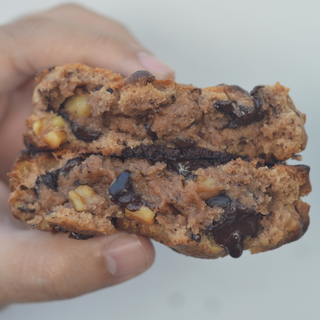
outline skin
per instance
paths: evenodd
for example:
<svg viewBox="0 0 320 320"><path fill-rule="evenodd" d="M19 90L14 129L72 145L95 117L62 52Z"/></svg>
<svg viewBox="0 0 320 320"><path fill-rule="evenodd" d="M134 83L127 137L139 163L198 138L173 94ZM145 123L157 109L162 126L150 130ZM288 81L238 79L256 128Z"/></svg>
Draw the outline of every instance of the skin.
<svg viewBox="0 0 320 320"><path fill-rule="evenodd" d="M74 62L84 63L90 66L109 69L127 76L138 70L146 69L159 79L174 78L174 71L164 63L154 57L119 23L76 5L64 5L45 12L35 14L0 27L0 150L6 151L0 153L0 241L0 306L18 302L31 302L70 298L123 282L140 274L151 266L155 257L154 249L149 239L140 236L123 233L112 235L95 237L86 241L69 240L66 235L26 229L24 225L12 218L7 205L9 193L6 175L18 151L24 148L22 141L22 134L25 129L24 122L32 111L32 92L35 84L33 79L38 71L49 67Z"/></svg>

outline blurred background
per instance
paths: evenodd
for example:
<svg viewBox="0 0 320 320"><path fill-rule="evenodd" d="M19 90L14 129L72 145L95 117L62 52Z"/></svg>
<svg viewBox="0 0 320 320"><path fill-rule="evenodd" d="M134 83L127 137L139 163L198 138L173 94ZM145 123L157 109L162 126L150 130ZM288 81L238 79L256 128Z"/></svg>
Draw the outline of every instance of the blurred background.
<svg viewBox="0 0 320 320"><path fill-rule="evenodd" d="M307 114L307 130L309 137L307 150L303 152L303 163L311 166L312 194L303 200L311 205L311 224L309 230L301 240L271 252L254 255L245 252L240 259L225 258L217 260L202 260L183 256L155 242L157 256L154 266L147 272L129 282L75 299L55 302L11 305L0 312L0 319L18 320L57 319L130 319L149 320L210 318L219 320L230 319L262 320L277 319L320 319L319 299L320 271L320 250L318 246L320 218L318 214L320 189L318 159L320 153L318 132L320 115L319 101L320 89L320 18L320 2L312 0L270 0L266 1L254 0L199 0L195 1L181 0L116 0L84 0L75 2L117 20L129 28L139 41L157 56L176 70L177 82L204 87L222 83L239 85L249 91L257 84L273 84L277 81L291 89L291 96L299 110ZM65 2L53 0L10 0L1 5L0 24L7 23L26 14L50 8Z"/></svg>

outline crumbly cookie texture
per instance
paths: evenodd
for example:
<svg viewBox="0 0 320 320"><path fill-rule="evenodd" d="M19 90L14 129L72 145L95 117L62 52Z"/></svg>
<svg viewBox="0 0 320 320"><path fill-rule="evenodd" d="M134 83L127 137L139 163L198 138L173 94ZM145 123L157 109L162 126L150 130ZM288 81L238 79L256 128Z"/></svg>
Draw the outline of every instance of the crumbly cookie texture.
<svg viewBox="0 0 320 320"><path fill-rule="evenodd" d="M15 217L30 224L31 228L67 232L71 238L86 239L98 234L110 234L122 230L146 235L182 253L198 258L217 258L229 254L234 257L239 257L244 249L248 249L255 253L276 248L301 237L307 229L309 222L308 214L309 206L300 199L310 192L309 167L301 165L296 166L282 165L266 166L263 159L246 160L239 158L230 160L225 154L217 154L209 160L189 159L163 157L161 161L151 157L147 160L134 158L123 159L95 154L78 155L72 152L42 152L34 154L27 150L20 153L9 176L12 190L9 203ZM161 149L164 155L170 154L170 150Z"/></svg>
<svg viewBox="0 0 320 320"><path fill-rule="evenodd" d="M115 233L120 230L146 235L184 254L201 258L216 258L228 255L239 258L245 248L254 253L273 249L300 238L309 226L309 206L300 199L310 192L309 167L302 165L293 166L285 165L283 161L290 158L301 158L297 154L305 148L308 139L304 129L305 115L297 110L288 94L288 89L277 83L273 86L257 86L250 93L235 85L221 85L202 89L189 85L180 85L170 80L156 80L148 71L138 71L126 78L106 70L91 68L77 63L43 71L37 78L38 83L33 96L34 112L27 120L27 130L24 135L26 150L20 152L9 175L11 190L9 203L14 216L36 229L68 233L70 238L86 240L96 235Z"/></svg>
<svg viewBox="0 0 320 320"><path fill-rule="evenodd" d="M288 94L289 90L278 83L272 86L256 86L250 93L238 86L222 85L201 89L193 86L180 85L170 80L156 80L148 71L139 71L127 78L105 70L89 67L79 64L71 64L43 71L37 78L38 84L34 92L33 101L35 107L32 115L27 121L27 130L24 137L26 146L38 150L69 150L74 152L121 156L126 150L143 145L159 145L172 148L198 147L252 158L258 157L265 159L266 163L273 163L294 157L306 147L307 137L304 129L305 115L297 110Z"/></svg>

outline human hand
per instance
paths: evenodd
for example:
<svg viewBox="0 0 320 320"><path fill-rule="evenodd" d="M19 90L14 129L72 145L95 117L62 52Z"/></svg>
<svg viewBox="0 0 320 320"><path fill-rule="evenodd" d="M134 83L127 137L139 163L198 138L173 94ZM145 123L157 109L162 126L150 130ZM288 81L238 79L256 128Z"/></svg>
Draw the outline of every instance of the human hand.
<svg viewBox="0 0 320 320"><path fill-rule="evenodd" d="M159 79L174 78L174 73L172 69L151 55L133 37L124 27L115 22L76 5L64 5L49 11L33 15L0 27L0 151L0 178L5 180L15 155L23 146L21 137L24 130L24 122L32 110L31 98L34 85L34 76L41 69L73 62L83 63L91 66L109 69L127 76L139 69L147 69ZM123 282L141 273L150 267L154 260L154 249L149 239L139 236L120 233L113 235L101 236L85 241L76 241L68 239L64 234L54 234L37 231L23 230L18 227L8 211L7 203L9 192L5 183L0 183L0 190L0 276L0 305L15 302L23 302L40 301L69 298Z"/></svg>

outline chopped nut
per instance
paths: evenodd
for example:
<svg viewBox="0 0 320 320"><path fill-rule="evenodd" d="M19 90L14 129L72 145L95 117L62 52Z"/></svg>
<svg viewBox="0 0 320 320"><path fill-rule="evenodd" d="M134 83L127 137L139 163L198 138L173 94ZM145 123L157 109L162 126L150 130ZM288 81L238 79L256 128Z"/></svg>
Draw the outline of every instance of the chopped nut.
<svg viewBox="0 0 320 320"><path fill-rule="evenodd" d="M42 121L38 120L34 122L33 125L33 131L38 135L40 135L42 130L41 122Z"/></svg>
<svg viewBox="0 0 320 320"><path fill-rule="evenodd" d="M65 124L65 120L60 116L54 116L54 117L50 119L50 121L52 125L53 126L61 128L64 128Z"/></svg>
<svg viewBox="0 0 320 320"><path fill-rule="evenodd" d="M22 173L28 173L30 170L30 162L26 160L25 161L19 162L17 165L18 170Z"/></svg>
<svg viewBox="0 0 320 320"><path fill-rule="evenodd" d="M69 197L73 203L74 206L76 211L85 211L87 207L84 202L82 198L74 191L71 191L68 193Z"/></svg>
<svg viewBox="0 0 320 320"><path fill-rule="evenodd" d="M292 219L291 218L287 226L286 231L290 232L294 231L298 229L298 222L296 220Z"/></svg>
<svg viewBox="0 0 320 320"><path fill-rule="evenodd" d="M83 211L87 210L88 206L91 205L100 205L104 202L103 201L102 197L97 194L96 193L92 188L86 185L82 185L78 187L73 191L68 192L69 197L72 201L74 206L77 211Z"/></svg>
<svg viewBox="0 0 320 320"><path fill-rule="evenodd" d="M142 206L139 210L135 211L131 211L127 209L125 210L125 214L127 218L136 220L144 224L148 225L152 225L154 222L155 213L152 210L145 206Z"/></svg>
<svg viewBox="0 0 320 320"><path fill-rule="evenodd" d="M54 149L58 148L61 144L67 140L67 135L64 131L60 130L61 131L49 131L43 138L44 141L53 149Z"/></svg>
<svg viewBox="0 0 320 320"><path fill-rule="evenodd" d="M65 103L65 109L69 114L73 114L75 118L84 117L90 117L91 115L91 108L89 104L87 104L88 96L71 96Z"/></svg>
<svg viewBox="0 0 320 320"><path fill-rule="evenodd" d="M197 181L199 183L203 183L205 186L210 187L208 186L213 186L215 184L215 180L212 178L207 178L203 176L198 176Z"/></svg>
<svg viewBox="0 0 320 320"><path fill-rule="evenodd" d="M46 118L38 120L36 120L33 124L33 130L37 135L41 135L44 131L48 130L52 130L56 128L57 127L61 129L65 127L65 120L60 116L54 116L52 117Z"/></svg>
<svg viewBox="0 0 320 320"><path fill-rule="evenodd" d="M200 176L200 174L197 178L197 182L201 183L205 182L207 178L203 176Z"/></svg>
<svg viewBox="0 0 320 320"><path fill-rule="evenodd" d="M208 178L208 179L204 181L204 185L208 187L211 186L213 186L215 184L215 180L212 178Z"/></svg>

